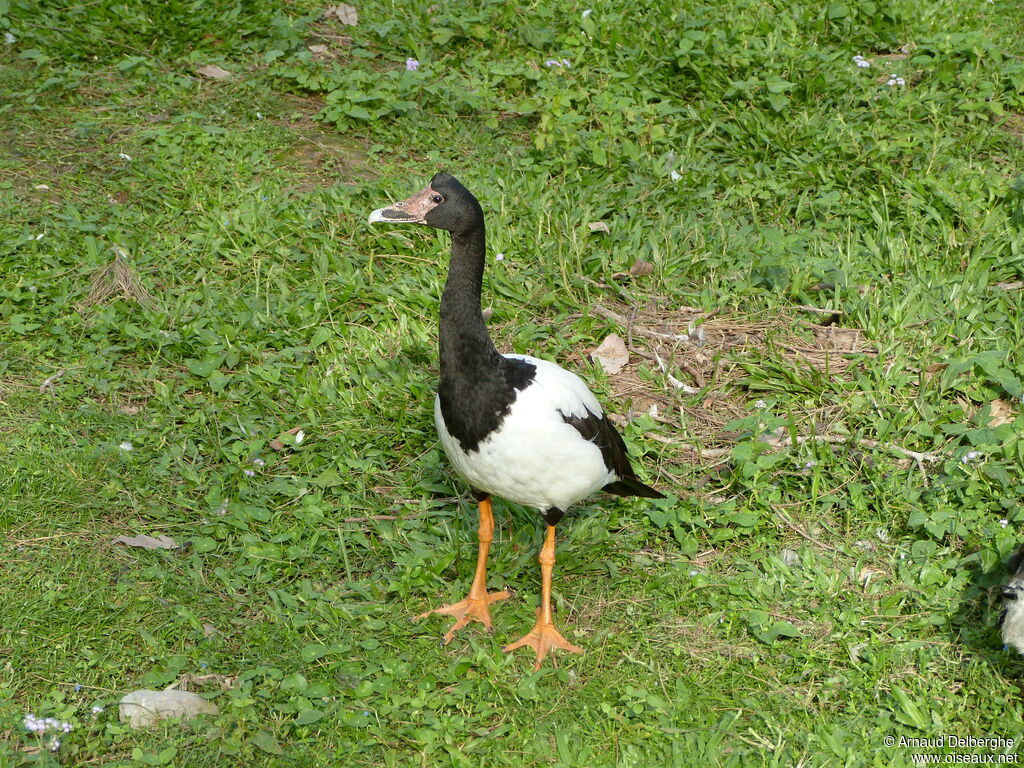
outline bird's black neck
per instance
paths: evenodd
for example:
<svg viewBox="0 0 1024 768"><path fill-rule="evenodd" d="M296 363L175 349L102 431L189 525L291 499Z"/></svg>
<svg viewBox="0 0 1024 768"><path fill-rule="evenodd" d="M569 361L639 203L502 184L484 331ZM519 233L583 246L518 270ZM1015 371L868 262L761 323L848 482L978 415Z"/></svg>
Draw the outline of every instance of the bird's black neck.
<svg viewBox="0 0 1024 768"><path fill-rule="evenodd" d="M462 233L452 233L452 258L441 304L440 323L440 353L441 377L438 395L445 428L460 444L465 451L474 451L486 437L499 428L518 394L533 381L536 369L532 363L502 356L491 341L482 316L480 300L484 267L485 241L482 220L478 227Z"/></svg>
<svg viewBox="0 0 1024 768"><path fill-rule="evenodd" d="M489 336L481 313L481 293L485 251L485 231L482 223L464 233L452 233L451 261L440 307L440 357L442 380L461 374L479 377L482 373L499 365L502 359Z"/></svg>

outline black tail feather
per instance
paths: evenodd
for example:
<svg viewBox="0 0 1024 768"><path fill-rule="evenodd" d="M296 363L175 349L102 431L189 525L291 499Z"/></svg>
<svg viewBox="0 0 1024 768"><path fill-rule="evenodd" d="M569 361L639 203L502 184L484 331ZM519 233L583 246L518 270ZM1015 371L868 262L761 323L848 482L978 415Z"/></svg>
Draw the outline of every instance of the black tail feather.
<svg viewBox="0 0 1024 768"><path fill-rule="evenodd" d="M634 478L625 478L614 481L603 487L603 491L620 496L637 496L647 498L665 498L664 494Z"/></svg>

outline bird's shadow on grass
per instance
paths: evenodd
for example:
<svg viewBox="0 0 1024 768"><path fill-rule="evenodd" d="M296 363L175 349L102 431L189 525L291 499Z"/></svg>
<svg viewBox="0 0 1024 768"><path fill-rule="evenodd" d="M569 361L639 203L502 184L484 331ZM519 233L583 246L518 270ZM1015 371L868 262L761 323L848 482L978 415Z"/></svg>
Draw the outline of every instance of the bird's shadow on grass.
<svg viewBox="0 0 1024 768"><path fill-rule="evenodd" d="M1016 687L1019 697L1024 701L1024 660L1012 649L1004 648L999 626L1002 609L1000 592L1008 577L1005 558L994 568L986 570L981 565L979 552L967 557L961 565L969 572L969 582L962 592L957 610L950 619L950 630L953 641L961 646L971 658L992 666L1003 679Z"/></svg>

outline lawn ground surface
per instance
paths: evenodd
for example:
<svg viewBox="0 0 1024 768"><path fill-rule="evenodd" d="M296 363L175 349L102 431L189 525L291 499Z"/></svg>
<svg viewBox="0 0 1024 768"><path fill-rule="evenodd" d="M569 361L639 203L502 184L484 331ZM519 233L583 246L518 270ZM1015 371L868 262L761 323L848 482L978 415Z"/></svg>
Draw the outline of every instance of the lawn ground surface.
<svg viewBox="0 0 1024 768"><path fill-rule="evenodd" d="M353 10L305 1L0 2L0 579L0 766L680 766L905 766L920 752L945 760L1015 756L1024 733L1020 661L998 639L998 586L1024 520L1024 315L1024 8L1016 2L695 2L479 3L365 2ZM490 239L483 297L498 348L550 358L584 376L620 426L643 478L668 494L664 501L592 497L561 523L555 582L556 620L584 655L559 655L535 674L528 654L500 652L531 625L539 594L537 513L497 501L489 587L515 593L494 611L495 634L471 626L440 648L446 620L409 617L465 595L476 554L474 503L443 458L433 427L438 301L447 263L448 236L425 228L368 227L369 211L417 191L440 169L453 172L482 200ZM211 697L220 715L136 732L117 722L117 701L126 691L177 685ZM588 356L612 332L629 345L629 365L611 375ZM35 735L24 727L27 713L70 723L70 733ZM171 537L175 549L145 549L112 542L139 534ZM951 747L947 736L1004 740Z"/></svg>

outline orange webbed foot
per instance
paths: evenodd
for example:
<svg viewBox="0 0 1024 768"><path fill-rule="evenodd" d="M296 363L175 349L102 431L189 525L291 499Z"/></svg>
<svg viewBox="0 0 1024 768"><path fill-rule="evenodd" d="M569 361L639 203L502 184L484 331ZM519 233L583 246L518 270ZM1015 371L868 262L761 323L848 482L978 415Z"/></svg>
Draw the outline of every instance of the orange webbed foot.
<svg viewBox="0 0 1024 768"><path fill-rule="evenodd" d="M536 656L534 671L539 670L543 660L553 649L559 649L574 653L583 653L583 649L568 642L550 621L546 622L541 620L542 610L537 608L537 621L533 629L521 639L502 648L504 652L509 652L524 646L528 646L534 649Z"/></svg>
<svg viewBox="0 0 1024 768"><path fill-rule="evenodd" d="M483 623L488 632L493 632L493 626L490 616L489 608L490 604L510 597L510 592L505 591L494 593L484 593L478 596L471 595L460 602L424 612L413 619L418 621L436 613L455 617L456 621L443 637L442 644L447 645L454 637L458 631L474 620Z"/></svg>

